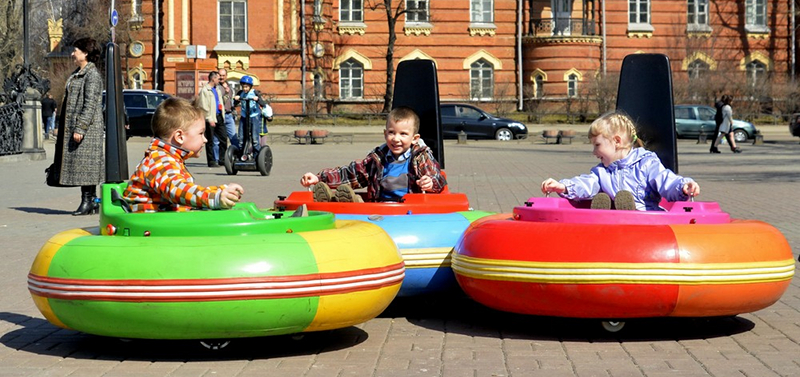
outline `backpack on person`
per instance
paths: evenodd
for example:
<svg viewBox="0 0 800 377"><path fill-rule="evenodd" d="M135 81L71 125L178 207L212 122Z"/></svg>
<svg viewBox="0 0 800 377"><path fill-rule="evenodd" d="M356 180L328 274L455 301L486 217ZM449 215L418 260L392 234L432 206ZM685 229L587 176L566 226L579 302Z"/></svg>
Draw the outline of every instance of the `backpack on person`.
<svg viewBox="0 0 800 377"><path fill-rule="evenodd" d="M724 106L724 102L720 100L715 103L716 112L715 117L715 122L717 127L719 127L723 121L724 118L722 110Z"/></svg>

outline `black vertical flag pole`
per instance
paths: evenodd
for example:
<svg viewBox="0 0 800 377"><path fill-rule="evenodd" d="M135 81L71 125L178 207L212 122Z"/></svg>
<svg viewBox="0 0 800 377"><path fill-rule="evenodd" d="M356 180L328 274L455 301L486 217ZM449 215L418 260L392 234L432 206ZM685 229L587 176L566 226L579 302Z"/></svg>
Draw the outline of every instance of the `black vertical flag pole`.
<svg viewBox="0 0 800 377"><path fill-rule="evenodd" d="M129 177L124 125L125 118L122 91L122 79L119 48L114 39L114 28L118 20L118 15L114 7L114 2L112 1L110 18L112 41L106 45L106 103L105 110L106 140L106 183L117 183L125 181Z"/></svg>

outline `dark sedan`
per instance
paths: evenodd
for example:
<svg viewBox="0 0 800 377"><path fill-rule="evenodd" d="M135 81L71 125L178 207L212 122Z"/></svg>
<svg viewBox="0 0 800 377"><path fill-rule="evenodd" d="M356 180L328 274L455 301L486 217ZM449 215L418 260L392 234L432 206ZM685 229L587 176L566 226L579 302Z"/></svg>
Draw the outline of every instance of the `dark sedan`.
<svg viewBox="0 0 800 377"><path fill-rule="evenodd" d="M457 138L460 132L464 131L468 139L493 139L505 141L515 139L522 139L527 138L528 132L527 128L523 123L504 118L496 117L474 106L466 104L440 104L442 123L442 132L444 138Z"/></svg>
<svg viewBox="0 0 800 377"><path fill-rule="evenodd" d="M161 102L170 97L170 95L161 91L151 90L141 90L129 89L123 91L123 99L128 120L130 127L128 131L129 135L136 136L152 136L151 120L155 110Z"/></svg>

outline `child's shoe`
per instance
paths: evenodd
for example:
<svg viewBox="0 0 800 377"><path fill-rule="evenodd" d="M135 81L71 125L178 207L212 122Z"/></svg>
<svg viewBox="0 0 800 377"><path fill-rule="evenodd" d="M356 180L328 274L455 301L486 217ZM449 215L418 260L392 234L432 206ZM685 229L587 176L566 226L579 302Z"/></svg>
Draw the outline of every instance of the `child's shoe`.
<svg viewBox="0 0 800 377"><path fill-rule="evenodd" d="M313 186L313 197L315 202L330 202L334 197L332 190L328 187L326 183L319 182Z"/></svg>
<svg viewBox="0 0 800 377"><path fill-rule="evenodd" d="M611 200L609 195L605 193L601 192L593 197L591 205L591 209L607 209L605 210L611 209Z"/></svg>
<svg viewBox="0 0 800 377"><path fill-rule="evenodd" d="M615 198L614 202L616 210L636 210L635 200L632 193L625 190L623 190L618 192Z"/></svg>
<svg viewBox="0 0 800 377"><path fill-rule="evenodd" d="M363 203L363 200L360 195L356 194L352 188L349 184L344 184L338 186L336 190L335 197L338 202L348 202Z"/></svg>

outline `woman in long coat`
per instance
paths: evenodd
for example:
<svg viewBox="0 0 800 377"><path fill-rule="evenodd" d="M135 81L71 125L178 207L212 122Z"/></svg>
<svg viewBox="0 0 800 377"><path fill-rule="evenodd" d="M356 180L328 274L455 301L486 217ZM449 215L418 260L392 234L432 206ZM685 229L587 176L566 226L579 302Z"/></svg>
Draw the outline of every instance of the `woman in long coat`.
<svg viewBox="0 0 800 377"><path fill-rule="evenodd" d="M66 186L81 186L81 204L72 215L85 215L97 212L98 207L95 202L97 185L104 181L105 168L104 139L104 125L102 109L102 77L95 65L100 57L100 51L95 41L90 38L83 38L76 41L71 56L73 61L78 67L67 80L65 96L62 104L56 152L56 166L60 166L60 184Z"/></svg>

